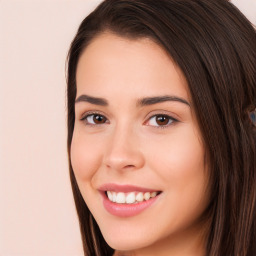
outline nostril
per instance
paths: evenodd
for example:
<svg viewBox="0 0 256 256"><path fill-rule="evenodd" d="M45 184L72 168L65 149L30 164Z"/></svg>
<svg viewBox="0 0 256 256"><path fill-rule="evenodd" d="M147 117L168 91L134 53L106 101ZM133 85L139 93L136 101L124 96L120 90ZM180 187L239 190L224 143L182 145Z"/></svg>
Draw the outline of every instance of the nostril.
<svg viewBox="0 0 256 256"><path fill-rule="evenodd" d="M129 165L125 166L125 168L134 168L136 166L132 165Z"/></svg>

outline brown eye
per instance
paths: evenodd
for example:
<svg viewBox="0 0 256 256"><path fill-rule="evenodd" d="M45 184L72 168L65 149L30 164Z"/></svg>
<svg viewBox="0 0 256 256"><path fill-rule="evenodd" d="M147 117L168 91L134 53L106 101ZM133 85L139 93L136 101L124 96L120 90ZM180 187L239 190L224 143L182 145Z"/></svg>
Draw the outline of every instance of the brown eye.
<svg viewBox="0 0 256 256"><path fill-rule="evenodd" d="M162 115L158 115L160 116L156 116L156 123L159 125L167 125L169 123L170 119L169 117Z"/></svg>
<svg viewBox="0 0 256 256"><path fill-rule="evenodd" d="M153 116L149 119L148 124L149 126L153 126L159 128L159 127L162 128L168 127L172 124L176 122L178 122L178 120L168 115L158 114Z"/></svg>
<svg viewBox="0 0 256 256"><path fill-rule="evenodd" d="M93 120L95 124L101 124L106 122L106 118L104 116L100 115L93 115Z"/></svg>
<svg viewBox="0 0 256 256"><path fill-rule="evenodd" d="M107 119L102 115L98 114L90 114L81 119L84 120L85 120L86 123L92 125L102 124L106 123Z"/></svg>

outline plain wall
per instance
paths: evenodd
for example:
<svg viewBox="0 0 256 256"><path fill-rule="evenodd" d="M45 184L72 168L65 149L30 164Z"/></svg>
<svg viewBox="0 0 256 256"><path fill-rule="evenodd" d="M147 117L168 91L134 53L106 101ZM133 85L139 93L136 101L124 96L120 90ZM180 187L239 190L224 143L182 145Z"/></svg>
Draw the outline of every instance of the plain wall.
<svg viewBox="0 0 256 256"><path fill-rule="evenodd" d="M57 1L53 0L45 1L17 1L8 0L0 2L0 116L0 141L1 145L0 158L0 201L1 238L0 251L0 256L37 256L41 255L48 256L78 256L82 255L82 248L80 237L79 228L69 181L66 147L66 114L65 95L66 91L65 72L65 62L68 49L71 42L81 21L100 1Z"/></svg>
<svg viewBox="0 0 256 256"><path fill-rule="evenodd" d="M0 208L0 256L82 256L82 248L77 218L69 181L66 147L66 114L65 95L66 91L65 76L65 60L70 43L82 19L98 4L100 0L63 1L51 0L46 1L38 0L24 1L0 0ZM255 25L256 23L256 0L245 1L235 0L234 1Z"/></svg>

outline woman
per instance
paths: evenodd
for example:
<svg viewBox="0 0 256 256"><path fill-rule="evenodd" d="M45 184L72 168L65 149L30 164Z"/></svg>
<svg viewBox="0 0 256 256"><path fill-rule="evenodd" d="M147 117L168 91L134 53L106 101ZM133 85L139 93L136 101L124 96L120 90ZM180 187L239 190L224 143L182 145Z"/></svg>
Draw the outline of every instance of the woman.
<svg viewBox="0 0 256 256"><path fill-rule="evenodd" d="M256 142L255 127L249 116L256 106L256 71L255 30L249 22L232 4L225 0L106 0L99 5L81 24L70 48L68 59L68 147L71 183L79 219L85 255L177 255L216 256L222 255L249 256L256 255L255 201L256 197Z"/></svg>

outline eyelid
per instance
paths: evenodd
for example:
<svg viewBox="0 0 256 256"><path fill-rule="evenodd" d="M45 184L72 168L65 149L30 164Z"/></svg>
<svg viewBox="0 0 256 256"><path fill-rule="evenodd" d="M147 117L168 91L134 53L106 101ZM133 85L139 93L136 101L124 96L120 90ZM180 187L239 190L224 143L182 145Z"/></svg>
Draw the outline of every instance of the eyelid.
<svg viewBox="0 0 256 256"><path fill-rule="evenodd" d="M160 109L158 110L154 110L147 114L146 118L144 119L148 120L152 117L154 116L161 115L167 116L171 118L176 121L180 121L180 117L176 114L169 111L164 110L160 110Z"/></svg>
<svg viewBox="0 0 256 256"><path fill-rule="evenodd" d="M81 118L79 119L82 120L83 120L87 117L91 115L95 115L93 114L97 115L95 114L101 115L105 117L105 115L100 111L96 111L98 110L94 111L87 111L84 113L83 113Z"/></svg>
<svg viewBox="0 0 256 256"><path fill-rule="evenodd" d="M145 125L150 126L156 128L161 128L161 129L165 128L169 128L167 127L174 125L174 123L180 122L178 120L169 115L165 114L156 114L154 115L149 118L148 119L146 122L147 124ZM168 124L162 125L150 125L148 124L152 118L156 118L158 116L164 116L168 118Z"/></svg>
<svg viewBox="0 0 256 256"><path fill-rule="evenodd" d="M168 111L162 110L153 110L155 111L151 111L146 117L146 122L145 120L144 125L150 126L154 128L160 129L169 128L167 127L172 126L179 122L180 122L179 117L177 117L177 115ZM151 118L156 117L158 116L165 116L170 119L169 120L173 121L169 124L165 125L150 125L148 124Z"/></svg>
<svg viewBox="0 0 256 256"><path fill-rule="evenodd" d="M104 125L105 123L109 123L109 121L105 114L104 114L100 111L88 111L84 113L80 119L80 121L82 121L86 123L86 125L91 126L95 126ZM93 124L86 122L86 118L90 117L88 116L92 116L94 115L99 115L105 118L106 120L106 122L102 124Z"/></svg>

